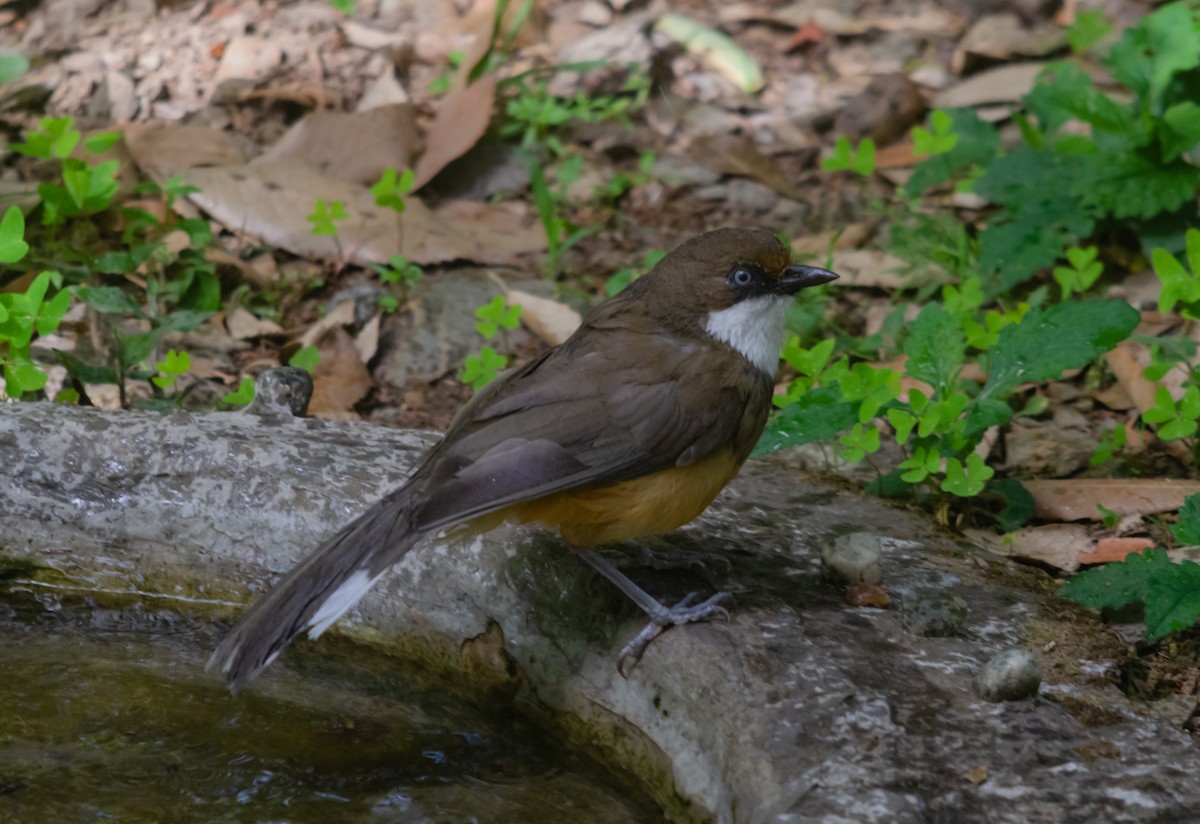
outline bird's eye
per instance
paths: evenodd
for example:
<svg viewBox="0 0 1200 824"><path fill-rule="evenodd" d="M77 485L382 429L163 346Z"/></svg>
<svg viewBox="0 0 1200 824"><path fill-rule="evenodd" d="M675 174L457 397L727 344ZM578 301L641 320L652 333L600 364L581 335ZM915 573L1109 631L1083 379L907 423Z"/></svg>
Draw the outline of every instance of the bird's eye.
<svg viewBox="0 0 1200 824"><path fill-rule="evenodd" d="M755 278L753 272L745 268L736 268L730 273L729 278L730 283L738 287L746 287L752 284Z"/></svg>

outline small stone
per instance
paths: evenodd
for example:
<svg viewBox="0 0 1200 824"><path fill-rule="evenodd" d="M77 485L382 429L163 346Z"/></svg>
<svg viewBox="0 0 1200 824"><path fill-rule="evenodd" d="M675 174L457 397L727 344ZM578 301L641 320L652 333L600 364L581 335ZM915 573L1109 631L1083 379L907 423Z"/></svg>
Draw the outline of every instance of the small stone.
<svg viewBox="0 0 1200 824"><path fill-rule="evenodd" d="M863 531L840 536L822 549L822 572L827 578L851 585L860 584L878 584L882 579L880 562L882 553L880 538L876 535Z"/></svg>
<svg viewBox="0 0 1200 824"><path fill-rule="evenodd" d="M958 634L969 612L968 604L961 598L946 592L934 591L920 593L916 597L903 601L903 621L910 631L917 635L927 637L945 637Z"/></svg>
<svg viewBox="0 0 1200 824"><path fill-rule="evenodd" d="M255 383L255 398L244 411L268 419L286 419L305 416L313 391L313 381L311 375L304 369L288 366L271 368L259 375Z"/></svg>
<svg viewBox="0 0 1200 824"><path fill-rule="evenodd" d="M993 656L981 669L976 679L976 689L980 696L987 701L996 702L1023 700L1037 695L1041 680L1040 666L1032 654L1022 649L1010 649Z"/></svg>

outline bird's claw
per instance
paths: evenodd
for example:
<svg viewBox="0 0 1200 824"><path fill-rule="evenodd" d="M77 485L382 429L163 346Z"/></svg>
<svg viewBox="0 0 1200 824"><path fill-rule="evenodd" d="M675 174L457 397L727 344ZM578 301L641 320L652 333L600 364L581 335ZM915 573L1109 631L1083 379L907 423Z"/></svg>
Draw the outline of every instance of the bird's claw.
<svg viewBox="0 0 1200 824"><path fill-rule="evenodd" d="M626 661L630 661L629 670L638 663L651 642L665 631L668 627L694 622L708 620L718 616L728 620L729 612L722 604L733 598L729 592L720 592L700 604L692 606L699 593L692 592L671 608L663 607L662 612L652 616L650 622L629 642L621 649L617 662L617 669L622 678L627 678Z"/></svg>

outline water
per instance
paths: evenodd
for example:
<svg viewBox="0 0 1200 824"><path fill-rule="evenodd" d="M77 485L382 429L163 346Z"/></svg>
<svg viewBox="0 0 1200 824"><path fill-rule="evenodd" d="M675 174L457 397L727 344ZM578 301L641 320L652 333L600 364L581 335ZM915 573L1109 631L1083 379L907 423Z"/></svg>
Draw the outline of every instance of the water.
<svg viewBox="0 0 1200 824"><path fill-rule="evenodd" d="M399 670L397 662L343 644L293 652L236 699L202 669L216 634L202 619L166 612L103 609L81 601L64 605L57 596L0 589L0 823L87 822L530 822L632 822L661 820L661 813L588 762L562 749L507 710L480 708Z"/></svg>

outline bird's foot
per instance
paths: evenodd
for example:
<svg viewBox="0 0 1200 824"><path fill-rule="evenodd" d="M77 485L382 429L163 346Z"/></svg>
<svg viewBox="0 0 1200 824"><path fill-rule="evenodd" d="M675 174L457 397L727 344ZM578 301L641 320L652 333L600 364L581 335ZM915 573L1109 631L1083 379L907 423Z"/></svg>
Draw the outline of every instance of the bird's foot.
<svg viewBox="0 0 1200 824"><path fill-rule="evenodd" d="M660 605L660 609L651 613L651 621L642 629L640 633L622 648L617 661L618 674L627 679L626 661L630 670L636 665L651 642L671 626L707 620L719 616L728 620L730 612L722 605L733 597L727 592L720 592L701 603L692 605L699 593L691 593L671 608Z"/></svg>

